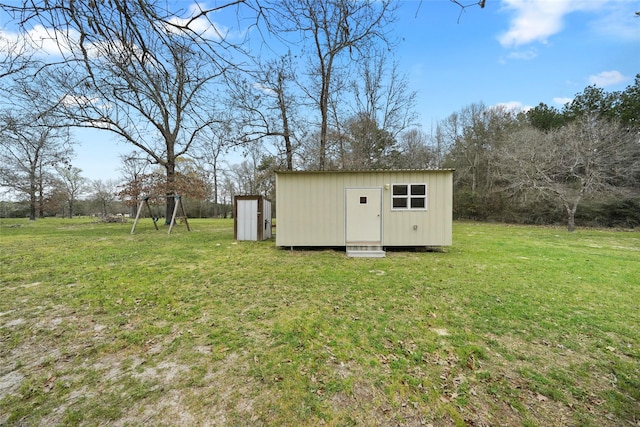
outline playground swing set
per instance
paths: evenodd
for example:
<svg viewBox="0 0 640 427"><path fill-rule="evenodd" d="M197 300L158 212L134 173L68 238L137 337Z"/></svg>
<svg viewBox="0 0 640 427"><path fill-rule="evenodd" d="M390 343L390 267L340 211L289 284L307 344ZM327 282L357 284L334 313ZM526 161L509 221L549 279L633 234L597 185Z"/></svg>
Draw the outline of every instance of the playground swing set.
<svg viewBox="0 0 640 427"><path fill-rule="evenodd" d="M172 228L178 218L185 224L188 231L191 231L190 228L182 200L181 196L177 195L172 196L159 196L159 198L167 198L171 197L175 199L175 203L171 220L169 224L168 234L171 234ZM159 230L157 223L161 216L153 214L151 207L149 203L150 196L146 196L138 203L138 207L136 215L130 234L134 234L134 232L144 206L146 205L149 215L153 222L155 229ZM182 216L177 217L178 209L180 209Z"/></svg>

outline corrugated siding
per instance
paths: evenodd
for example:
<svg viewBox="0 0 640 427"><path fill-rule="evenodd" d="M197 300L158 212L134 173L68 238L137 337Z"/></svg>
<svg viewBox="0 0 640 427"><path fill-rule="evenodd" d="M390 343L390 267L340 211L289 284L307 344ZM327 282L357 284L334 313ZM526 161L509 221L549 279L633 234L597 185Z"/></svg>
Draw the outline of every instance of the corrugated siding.
<svg viewBox="0 0 640 427"><path fill-rule="evenodd" d="M271 202L267 200L263 200L263 219L262 224L259 225L263 227L263 237L262 235L263 240L271 239L272 235L271 225L272 223L272 211Z"/></svg>
<svg viewBox="0 0 640 427"><path fill-rule="evenodd" d="M257 228L258 216L257 210L258 206L258 199L252 200L237 200L237 240L247 240L254 241L258 240L258 232Z"/></svg>
<svg viewBox="0 0 640 427"><path fill-rule="evenodd" d="M427 186L427 211L403 211L391 210L391 189L384 191L384 246L443 246L452 245L452 171L430 171L428 172L414 172L400 173L388 176L390 186L396 183L418 183L425 182Z"/></svg>
<svg viewBox="0 0 640 427"><path fill-rule="evenodd" d="M281 246L339 246L344 244L344 212L343 187L339 183L335 175L299 174L278 174L276 178L276 202L278 211L276 233L276 245Z"/></svg>
<svg viewBox="0 0 640 427"><path fill-rule="evenodd" d="M276 245L281 246L343 246L345 235L345 219L344 192L345 188L383 188L383 246L440 246L451 245L452 221L452 171L446 171L407 171L359 172L277 173L276 180L278 213L276 235ZM391 186L395 183L427 183L427 211L391 211Z"/></svg>

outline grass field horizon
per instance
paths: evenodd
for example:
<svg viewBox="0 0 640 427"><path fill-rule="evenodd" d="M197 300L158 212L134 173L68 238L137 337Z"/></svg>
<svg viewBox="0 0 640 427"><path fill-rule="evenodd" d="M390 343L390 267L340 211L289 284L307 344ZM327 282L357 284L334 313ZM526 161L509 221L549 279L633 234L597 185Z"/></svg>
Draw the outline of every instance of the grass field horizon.
<svg viewBox="0 0 640 427"><path fill-rule="evenodd" d="M104 224L89 218L36 220L1 219L0 229L0 425L263 425L600 426L640 426L640 232L581 228L570 234L564 228L454 222L453 246L434 252L391 251L382 259L353 259L335 250L292 250L276 248L274 242L234 242L232 220L189 219L193 232L177 225L171 235L154 230L151 220L139 222L135 235L130 235L131 224Z"/></svg>

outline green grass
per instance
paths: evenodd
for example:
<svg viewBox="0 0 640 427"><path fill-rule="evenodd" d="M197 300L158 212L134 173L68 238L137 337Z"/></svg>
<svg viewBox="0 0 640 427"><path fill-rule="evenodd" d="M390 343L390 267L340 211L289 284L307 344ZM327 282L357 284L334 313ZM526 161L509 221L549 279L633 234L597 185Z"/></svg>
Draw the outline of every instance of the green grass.
<svg viewBox="0 0 640 427"><path fill-rule="evenodd" d="M333 250L297 251L277 249L272 242L234 242L232 220L191 220L191 234L179 225L170 236L143 221L132 236L129 224L102 224L86 219L29 221L1 220L0 231L0 425L328 425L560 425L605 426L636 425L640 420L640 235L636 232L585 229L570 234L562 229L469 223L454 223L454 245L441 252L388 252L385 259L353 259Z"/></svg>

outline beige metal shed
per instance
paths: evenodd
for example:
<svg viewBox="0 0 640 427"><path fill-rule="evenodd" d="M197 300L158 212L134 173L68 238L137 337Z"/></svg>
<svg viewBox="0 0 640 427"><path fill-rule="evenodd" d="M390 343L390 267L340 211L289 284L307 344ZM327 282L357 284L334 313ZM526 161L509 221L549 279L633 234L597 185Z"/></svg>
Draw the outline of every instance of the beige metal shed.
<svg viewBox="0 0 640 427"><path fill-rule="evenodd" d="M350 256L384 256L384 247L436 247L452 245L453 170L440 170L321 171L315 172L280 171L276 173L276 202L278 209L276 245L283 247L345 247Z"/></svg>

